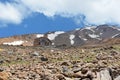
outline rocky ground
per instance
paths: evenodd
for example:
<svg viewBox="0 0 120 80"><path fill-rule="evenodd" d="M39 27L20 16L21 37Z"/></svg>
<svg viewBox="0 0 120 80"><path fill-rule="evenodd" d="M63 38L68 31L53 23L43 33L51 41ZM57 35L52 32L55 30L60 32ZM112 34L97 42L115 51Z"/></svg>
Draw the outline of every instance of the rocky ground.
<svg viewBox="0 0 120 80"><path fill-rule="evenodd" d="M34 47L14 46L2 46L1 44L0 49L0 80L120 80L120 45L105 46L97 47L80 47L74 48L76 47L67 48L63 48L43 47Z"/></svg>

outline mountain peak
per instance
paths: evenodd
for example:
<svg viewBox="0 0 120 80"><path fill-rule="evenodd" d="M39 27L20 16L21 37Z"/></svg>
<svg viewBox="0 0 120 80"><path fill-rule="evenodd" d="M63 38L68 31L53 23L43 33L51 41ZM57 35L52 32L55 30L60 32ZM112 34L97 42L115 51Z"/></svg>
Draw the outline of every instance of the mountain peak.
<svg viewBox="0 0 120 80"><path fill-rule="evenodd" d="M1 38L0 40L0 44L5 45L18 45L33 46L34 42L35 39L38 38L44 37L49 39L52 43L51 47L52 46L63 46L61 45L68 46L79 46L91 44L92 45L99 44L99 42L101 42L106 39L110 39L119 38L120 36L120 28L116 26L102 25L98 25L100 26L90 26L82 28L69 31L65 32L63 31L59 31L49 32L45 34L32 34L17 36L5 38ZM20 41L22 41L21 44L16 44ZM45 42L43 39L42 41ZM41 42L41 38L40 40ZM39 40L37 41L39 42ZM38 46L40 46L39 44Z"/></svg>

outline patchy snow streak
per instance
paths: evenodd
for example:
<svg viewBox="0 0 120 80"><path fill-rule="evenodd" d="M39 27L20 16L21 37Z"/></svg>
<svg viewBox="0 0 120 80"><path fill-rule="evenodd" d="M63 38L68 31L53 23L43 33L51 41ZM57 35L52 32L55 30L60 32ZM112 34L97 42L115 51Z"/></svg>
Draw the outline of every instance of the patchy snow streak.
<svg viewBox="0 0 120 80"><path fill-rule="evenodd" d="M119 34L115 34L115 35L111 37L114 38L119 35L120 35L120 33Z"/></svg>
<svg viewBox="0 0 120 80"><path fill-rule="evenodd" d="M80 35L79 38L84 39L82 40L87 41L87 39L86 38L82 38Z"/></svg>
<svg viewBox="0 0 120 80"><path fill-rule="evenodd" d="M21 45L25 42L21 40L19 41L7 42L3 43L3 45L13 45L13 46L17 45Z"/></svg>
<svg viewBox="0 0 120 80"><path fill-rule="evenodd" d="M97 27L95 26L89 26L91 27L86 27L83 29L91 30L92 32L96 32L92 29L95 29Z"/></svg>
<svg viewBox="0 0 120 80"><path fill-rule="evenodd" d="M71 44L72 46L74 44L74 40L73 40L75 37L75 35L70 35L70 39L69 37Z"/></svg>
<svg viewBox="0 0 120 80"><path fill-rule="evenodd" d="M48 39L52 40L56 39L54 38L56 37L60 34L66 33L63 31L57 31L57 32L49 34L48 35Z"/></svg>
<svg viewBox="0 0 120 80"><path fill-rule="evenodd" d="M36 36L37 38L44 37L44 35L42 34L37 34Z"/></svg>
<svg viewBox="0 0 120 80"><path fill-rule="evenodd" d="M99 35L93 34L89 34L88 33L89 37L94 38L99 38Z"/></svg>
<svg viewBox="0 0 120 80"><path fill-rule="evenodd" d="M117 30L120 31L120 28L116 27L112 27L112 28Z"/></svg>

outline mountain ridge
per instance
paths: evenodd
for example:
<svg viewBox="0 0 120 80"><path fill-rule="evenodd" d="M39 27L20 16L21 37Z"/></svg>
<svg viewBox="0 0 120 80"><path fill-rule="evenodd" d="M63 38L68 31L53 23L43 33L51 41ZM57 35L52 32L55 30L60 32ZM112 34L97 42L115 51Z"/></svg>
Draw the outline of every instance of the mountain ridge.
<svg viewBox="0 0 120 80"><path fill-rule="evenodd" d="M109 39L117 39L115 38L119 39L120 37L120 28L117 26L101 25L99 26L91 26L77 29L69 31L58 31L48 32L44 34L28 34L8 37L4 38L0 38L0 44L3 45L17 45L30 46L34 46L34 41L37 37L38 38L44 37L49 39L52 43L53 44L49 46L64 46L62 45L67 46L79 46L91 44L91 45L104 43L105 40L108 40L109 42ZM45 41L44 39L44 41L42 40L44 43Z"/></svg>

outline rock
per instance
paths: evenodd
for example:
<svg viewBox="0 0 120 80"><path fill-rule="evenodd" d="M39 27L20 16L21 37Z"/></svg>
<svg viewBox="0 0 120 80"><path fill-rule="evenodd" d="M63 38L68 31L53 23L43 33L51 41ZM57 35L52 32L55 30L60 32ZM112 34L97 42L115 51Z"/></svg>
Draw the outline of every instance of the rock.
<svg viewBox="0 0 120 80"><path fill-rule="evenodd" d="M34 52L33 54L32 52L32 56L39 56L39 53L38 52Z"/></svg>
<svg viewBox="0 0 120 80"><path fill-rule="evenodd" d="M73 68L72 72L73 71L75 73L79 72L80 70L81 72L81 68Z"/></svg>
<svg viewBox="0 0 120 80"><path fill-rule="evenodd" d="M66 80L64 76L62 74L58 74L60 75L57 75L57 78L60 80Z"/></svg>
<svg viewBox="0 0 120 80"><path fill-rule="evenodd" d="M18 74L18 78L23 79L25 79L27 75L27 72L19 72Z"/></svg>
<svg viewBox="0 0 120 80"><path fill-rule="evenodd" d="M8 79L9 77L9 73L7 72L0 72L0 80L10 80Z"/></svg>
<svg viewBox="0 0 120 80"><path fill-rule="evenodd" d="M69 66L70 64L70 62L62 62L62 64L60 65Z"/></svg>
<svg viewBox="0 0 120 80"><path fill-rule="evenodd" d="M3 72L5 70L2 68L0 68L0 72Z"/></svg>
<svg viewBox="0 0 120 80"><path fill-rule="evenodd" d="M64 76L70 78L81 78L81 75L74 73L63 73Z"/></svg>
<svg viewBox="0 0 120 80"><path fill-rule="evenodd" d="M15 52L11 51L6 52L9 54L13 54Z"/></svg>
<svg viewBox="0 0 120 80"><path fill-rule="evenodd" d="M114 79L115 80L120 80L120 76L119 76Z"/></svg>
<svg viewBox="0 0 120 80"><path fill-rule="evenodd" d="M81 79L84 80L92 80L89 78L83 78L85 79Z"/></svg>
<svg viewBox="0 0 120 80"><path fill-rule="evenodd" d="M84 74L86 74L88 71L88 69L84 68L82 70L81 68L81 73Z"/></svg>
<svg viewBox="0 0 120 80"><path fill-rule="evenodd" d="M48 61L48 58L47 58L43 56L39 59L41 59L41 61Z"/></svg>
<svg viewBox="0 0 120 80"><path fill-rule="evenodd" d="M4 63L4 60L2 58L0 61L0 64Z"/></svg>
<svg viewBox="0 0 120 80"><path fill-rule="evenodd" d="M68 67L67 66L63 66L62 69L63 74L64 72L68 72Z"/></svg>
<svg viewBox="0 0 120 80"><path fill-rule="evenodd" d="M110 71L110 69L106 69L101 71L100 72L100 80L112 80L112 78L110 74L111 74Z"/></svg>

